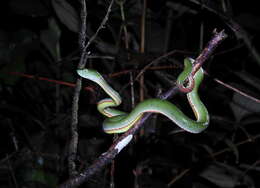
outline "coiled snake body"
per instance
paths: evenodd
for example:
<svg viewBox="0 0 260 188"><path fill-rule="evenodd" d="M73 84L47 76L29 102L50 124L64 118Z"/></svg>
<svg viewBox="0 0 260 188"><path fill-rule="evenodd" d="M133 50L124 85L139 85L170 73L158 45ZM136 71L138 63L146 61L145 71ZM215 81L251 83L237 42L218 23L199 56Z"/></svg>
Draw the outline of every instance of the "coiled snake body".
<svg viewBox="0 0 260 188"><path fill-rule="evenodd" d="M86 69L77 70L77 73L82 77L90 80L97 83L111 98L106 98L98 102L97 107L99 112L108 117L103 123L103 130L107 133L121 133L125 132L139 120L145 112L151 112L163 114L171 120L177 125L183 129L189 132L194 133L199 133L206 129L209 123L209 117L207 109L201 101L198 94L198 90L199 86L203 79L203 70L201 67L194 76L194 87L191 92L186 94L187 98L197 120L193 120L188 117L177 107L169 101L155 98L145 100L141 102L129 113L123 112L113 108L121 104L121 98L118 92L113 89L96 70ZM185 79L186 79L191 71L194 60L187 58L184 61L184 65L185 67L183 71L179 76L177 80L177 84L183 84Z"/></svg>

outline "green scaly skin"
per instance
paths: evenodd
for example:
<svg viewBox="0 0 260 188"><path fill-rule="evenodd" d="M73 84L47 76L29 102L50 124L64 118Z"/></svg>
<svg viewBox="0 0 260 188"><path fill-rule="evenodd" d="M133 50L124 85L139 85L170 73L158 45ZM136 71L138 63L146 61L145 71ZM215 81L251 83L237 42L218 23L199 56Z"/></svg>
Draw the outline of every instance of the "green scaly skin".
<svg viewBox="0 0 260 188"><path fill-rule="evenodd" d="M139 121L144 113L149 112L159 113L164 115L170 119L175 123L181 128L189 132L194 133L199 133L206 129L209 123L209 117L207 109L201 101L198 94L198 90L199 86L203 79L203 69L201 68L194 76L194 87L192 91L186 95L190 105L196 117L196 120L193 120L188 117L178 108L173 104L166 100L158 99L157 98L145 100L137 105L130 113L126 113L112 108L118 106L121 102L121 98L119 94L111 87L108 84L104 79L98 72L94 70L88 69L77 70L77 73L82 77L90 80L97 83L111 98L107 98L102 100L98 102L98 108L99 112L108 117L103 123L103 128L106 133L121 133L125 132L138 121ZM184 65L185 67L183 71L179 76L177 80L177 84L183 84L185 80L188 76L192 69L192 64L194 61L187 57L184 61Z"/></svg>

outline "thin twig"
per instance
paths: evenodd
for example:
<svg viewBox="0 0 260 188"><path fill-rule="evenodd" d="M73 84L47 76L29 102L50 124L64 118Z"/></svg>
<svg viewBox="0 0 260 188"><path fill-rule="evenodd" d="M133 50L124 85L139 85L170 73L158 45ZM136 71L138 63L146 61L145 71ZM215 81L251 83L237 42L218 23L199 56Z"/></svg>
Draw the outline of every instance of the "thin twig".
<svg viewBox="0 0 260 188"><path fill-rule="evenodd" d="M235 147L237 147L244 144L254 141L260 138L260 134L253 136L247 139L234 144ZM228 147L229 148L226 148L217 152L216 152L209 156L210 157L216 158L215 157L227 152L232 151L232 148Z"/></svg>
<svg viewBox="0 0 260 188"><path fill-rule="evenodd" d="M128 51L129 47L129 40L127 28L126 23L126 19L124 10L124 6L125 0L118 0L116 1L117 3L120 7L120 12L122 21L123 33L124 31L125 45L126 51ZM129 52L127 56L128 60L130 59L129 54Z"/></svg>
<svg viewBox="0 0 260 188"><path fill-rule="evenodd" d="M86 21L87 15L86 4L85 0L80 0L81 4L81 12L80 16L81 20L81 24L79 34L79 46L81 53L84 53L84 49L86 41Z"/></svg>
<svg viewBox="0 0 260 188"><path fill-rule="evenodd" d="M93 36L90 38L88 42L85 46L83 50L83 52L86 52L88 48L96 38L99 33L101 29L104 29L109 17L110 13L112 9L112 5L114 4L114 0L111 0L111 1L108 8L105 16L102 21L100 25ZM86 64L84 63L86 60L86 56L89 54L83 53L84 58L83 56L81 59L80 64ZM82 68L84 67L80 67L78 68Z"/></svg>
<svg viewBox="0 0 260 188"><path fill-rule="evenodd" d="M78 78L76 82L76 84L73 97L72 105L72 109L71 130L71 139L69 145L69 150L68 163L69 173L70 177L74 177L77 174L76 169L75 161L76 157L78 141L78 132L77 128L78 120L78 108L79 94L81 90L82 84L82 79ZM96 38L101 29L103 29L108 19L114 0L111 0L110 4L107 10L107 12L96 32L89 40L87 44L85 46L86 34L86 18L87 14L85 0L81 0L81 25L79 37L79 44L81 51L81 57L78 65L78 69L80 69L84 68L87 60L90 53L86 51L90 45Z"/></svg>
<svg viewBox="0 0 260 188"><path fill-rule="evenodd" d="M56 80L45 77L41 77L33 75L21 73L22 72L10 72L6 74L18 76L26 78L38 80L42 81L46 81L50 83L55 83L61 85L72 87L76 87L76 84L72 83L59 80ZM84 87L83 89L87 91L89 91L93 93L95 91L93 87L87 86L89 87Z"/></svg>
<svg viewBox="0 0 260 188"><path fill-rule="evenodd" d="M146 25L146 18L147 4L147 0L143 0L142 10L141 23L141 31L140 35L141 35L140 48L140 52L142 55L145 51L145 41ZM142 74L139 81L140 83L140 101L143 101L144 99L144 75ZM142 133L141 134L142 136Z"/></svg>
<svg viewBox="0 0 260 188"><path fill-rule="evenodd" d="M76 80L76 84L73 97L72 104L72 108L71 129L71 138L69 143L68 160L68 166L69 176L72 177L76 176L77 173L75 161L77 152L78 140L78 126L77 128L78 120L78 108L79 94L81 90L82 84L82 80L83 79L79 78ZM85 49L86 31L86 19L87 13L85 0L80 0L81 6L81 25L79 35L79 46L81 53L81 57L80 61L78 65L78 68L83 68L85 64L84 58L85 52L84 47Z"/></svg>
<svg viewBox="0 0 260 188"><path fill-rule="evenodd" d="M82 83L81 79L77 79L73 97L72 105L72 109L71 128L71 138L69 143L69 147L68 164L68 168L70 177L74 177L77 174L76 169L75 161L76 157L78 141L78 132L77 128L78 120L78 108L79 94L81 90L82 84Z"/></svg>
<svg viewBox="0 0 260 188"><path fill-rule="evenodd" d="M184 170L178 175L173 178L167 185L167 187L171 187L171 185L173 185L176 181L180 179L192 169L186 169Z"/></svg>
<svg viewBox="0 0 260 188"><path fill-rule="evenodd" d="M260 99L258 99L238 89L226 83L225 83L222 81L216 78L213 78L214 81L233 91L249 99L258 103L260 103ZM206 74L208 74L207 72Z"/></svg>
<svg viewBox="0 0 260 188"><path fill-rule="evenodd" d="M161 56L159 56L159 57L155 59L143 68L137 76L136 75L135 81L138 80L141 75L143 75L144 72L148 69L154 64L156 64L156 63L161 61L161 60L170 56L176 53L180 52L182 51L174 50L172 51L167 53Z"/></svg>
<svg viewBox="0 0 260 188"><path fill-rule="evenodd" d="M159 62L163 59L168 57L176 53L183 53L183 51L178 50L174 50L170 52L169 52L158 57L145 66L139 73L136 77L135 76L134 82L138 80L144 73L145 71L149 69L154 69L151 66L158 63ZM121 90L123 90L128 87L130 83L129 83L125 85Z"/></svg>
<svg viewBox="0 0 260 188"><path fill-rule="evenodd" d="M11 180L12 179L14 183L14 187L16 188L20 187L18 185L17 179L16 181L16 176L14 172L14 170L11 164L9 159L10 159L8 155L7 156L7 160L8 164L7 162L11 176Z"/></svg>

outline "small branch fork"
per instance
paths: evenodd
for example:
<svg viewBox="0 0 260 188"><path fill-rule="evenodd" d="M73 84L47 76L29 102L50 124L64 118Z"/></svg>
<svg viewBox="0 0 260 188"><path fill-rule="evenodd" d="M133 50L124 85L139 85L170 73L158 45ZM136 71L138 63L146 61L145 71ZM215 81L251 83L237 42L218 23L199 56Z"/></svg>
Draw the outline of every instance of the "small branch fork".
<svg viewBox="0 0 260 188"><path fill-rule="evenodd" d="M68 169L70 178L71 178L75 177L78 173L76 169L76 166L75 161L77 152L78 140L78 127L77 129L78 121L78 110L79 94L81 90L82 86L82 80L83 79L79 78L76 80L76 84L73 97L72 105L72 109L71 126L70 125L71 133L71 138L69 142L68 161ZM107 12L100 25L94 35L88 40L87 45L86 42L86 19L87 15L86 4L85 0L80 0L81 6L81 25L79 29L79 46L81 54L80 60L77 68L80 69L84 68L88 58L91 52L87 52L88 48L90 45L96 38L100 30L104 28L106 24L110 14L114 0L111 0L110 4L107 10Z"/></svg>
<svg viewBox="0 0 260 188"><path fill-rule="evenodd" d="M92 165L89 166L80 173L65 182L58 187L61 188L69 188L76 187L80 185L84 182L86 181L93 175L104 168L107 165L112 162L112 161L116 156L124 147L128 145L133 137L139 130L144 124L144 122L153 114L151 113L146 113L139 122L125 133L120 136L110 147L106 152L102 154L94 161ZM212 38L201 53L196 60L195 67L192 71L191 75L196 73L196 72L213 52L216 48L226 37L227 36L224 31L219 32L215 32L213 37ZM159 96L159 98L163 99L167 99L174 95L178 90L178 87L174 87Z"/></svg>

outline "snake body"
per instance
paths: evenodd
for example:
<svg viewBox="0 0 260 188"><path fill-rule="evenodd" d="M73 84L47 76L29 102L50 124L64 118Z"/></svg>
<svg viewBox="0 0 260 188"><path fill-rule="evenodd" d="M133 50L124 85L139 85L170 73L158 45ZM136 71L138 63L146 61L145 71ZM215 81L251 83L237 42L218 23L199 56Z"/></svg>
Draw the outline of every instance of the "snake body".
<svg viewBox="0 0 260 188"><path fill-rule="evenodd" d="M194 84L194 87L192 91L186 94L187 98L197 120L193 120L188 117L177 107L173 104L166 100L159 99L155 98L145 100L141 102L129 113L123 112L118 110L112 107L120 105L122 100L118 92L115 91L96 70L88 69L81 69L76 72L82 77L90 80L98 84L111 98L106 98L98 102L97 107L99 112L108 117L103 123L103 130L107 133L121 133L125 132L138 121L139 121L144 113L148 112L159 113L164 115L174 122L181 128L189 132L194 133L199 133L206 129L209 123L209 117L207 109L201 101L198 94L198 90L199 86L203 79L204 74L201 67L194 76L192 81L195 83L188 83L190 84ZM192 69L192 63L195 61L187 57L184 61L184 69L182 73L178 76L177 83L179 85L184 84L184 82L190 73Z"/></svg>

